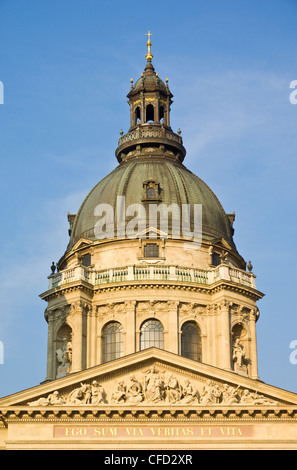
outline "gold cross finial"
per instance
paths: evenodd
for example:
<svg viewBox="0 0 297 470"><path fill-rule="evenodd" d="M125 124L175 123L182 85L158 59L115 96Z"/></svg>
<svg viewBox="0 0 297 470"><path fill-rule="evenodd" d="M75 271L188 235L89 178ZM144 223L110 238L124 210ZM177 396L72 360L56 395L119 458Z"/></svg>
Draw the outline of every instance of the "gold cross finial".
<svg viewBox="0 0 297 470"><path fill-rule="evenodd" d="M148 33L145 34L148 36L147 46L148 48L148 54L147 52L146 58L148 62L152 62L151 61L153 57L153 55L151 53L151 42L150 38L152 35L150 32L149 30Z"/></svg>

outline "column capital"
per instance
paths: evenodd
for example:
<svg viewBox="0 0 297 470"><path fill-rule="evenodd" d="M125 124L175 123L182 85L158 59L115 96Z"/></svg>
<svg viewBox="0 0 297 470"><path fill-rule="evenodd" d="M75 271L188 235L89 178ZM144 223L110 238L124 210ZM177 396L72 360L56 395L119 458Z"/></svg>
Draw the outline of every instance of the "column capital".
<svg viewBox="0 0 297 470"><path fill-rule="evenodd" d="M229 301L225 299L223 300L218 304L221 310L224 309L228 309L228 311L231 306L232 306L232 302Z"/></svg>
<svg viewBox="0 0 297 470"><path fill-rule="evenodd" d="M137 302L134 300L127 300L129 301L125 301L125 308L130 309L135 309L136 305Z"/></svg>
<svg viewBox="0 0 297 470"><path fill-rule="evenodd" d="M176 300L178 301L172 300L168 300L170 301L167 301L168 308L171 309L177 309L179 307L180 303L180 301Z"/></svg>

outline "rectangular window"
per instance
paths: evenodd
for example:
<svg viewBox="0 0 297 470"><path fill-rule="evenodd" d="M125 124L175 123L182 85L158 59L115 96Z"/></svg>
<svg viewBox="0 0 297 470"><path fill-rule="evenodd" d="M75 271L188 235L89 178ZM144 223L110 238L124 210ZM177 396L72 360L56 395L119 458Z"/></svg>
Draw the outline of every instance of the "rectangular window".
<svg viewBox="0 0 297 470"><path fill-rule="evenodd" d="M83 260L82 262L83 266L87 267L91 265L91 255L92 254L88 253L83 256Z"/></svg>
<svg viewBox="0 0 297 470"><path fill-rule="evenodd" d="M213 266L217 266L221 264L220 262L220 260L221 262L220 257L218 253L213 253L212 256L212 264Z"/></svg>
<svg viewBox="0 0 297 470"><path fill-rule="evenodd" d="M146 244L144 247L144 257L147 258L158 258L159 256L159 245L154 243L149 243L151 244Z"/></svg>

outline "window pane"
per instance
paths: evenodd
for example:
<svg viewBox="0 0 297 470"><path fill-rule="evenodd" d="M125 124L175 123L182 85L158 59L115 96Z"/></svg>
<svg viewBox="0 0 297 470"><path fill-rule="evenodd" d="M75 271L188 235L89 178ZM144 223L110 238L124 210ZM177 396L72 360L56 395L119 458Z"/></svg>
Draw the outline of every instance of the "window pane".
<svg viewBox="0 0 297 470"><path fill-rule="evenodd" d="M181 355L188 358L201 362L202 358L202 350L200 330L198 326L195 322L187 322L182 326L181 343Z"/></svg>
<svg viewBox="0 0 297 470"><path fill-rule="evenodd" d="M149 243L151 244L146 244L144 247L144 257L159 257L159 248L158 244L157 244Z"/></svg>
<svg viewBox="0 0 297 470"><path fill-rule="evenodd" d="M113 360L122 356L123 354L123 335L122 331L123 329L121 324L117 322L112 322L114 323L110 323L104 327L102 337L102 342L103 362L107 362Z"/></svg>
<svg viewBox="0 0 297 470"><path fill-rule="evenodd" d="M163 349L164 345L163 330L162 324L157 320L149 320L142 324L140 335L140 349L142 350L151 347L155 347Z"/></svg>
<svg viewBox="0 0 297 470"><path fill-rule="evenodd" d="M83 266L86 266L87 267L91 265L91 255L89 252L87 255L86 253L83 257L83 261L82 262Z"/></svg>

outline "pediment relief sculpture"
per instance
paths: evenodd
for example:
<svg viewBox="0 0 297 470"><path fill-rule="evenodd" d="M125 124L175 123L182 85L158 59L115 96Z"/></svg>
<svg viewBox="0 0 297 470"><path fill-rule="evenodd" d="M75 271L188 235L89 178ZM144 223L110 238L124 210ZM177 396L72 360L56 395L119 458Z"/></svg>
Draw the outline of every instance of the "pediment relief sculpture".
<svg viewBox="0 0 297 470"><path fill-rule="evenodd" d="M92 405L123 405L127 406L148 405L190 405L194 406L233 405L277 405L277 402L253 390L247 389L241 386L236 386L225 383L218 383L208 379L202 388L196 385L194 380L187 378L181 379L173 374L152 367L143 373L134 374L129 377L114 381L104 386L95 380L89 383L82 383L66 394L55 391L46 396L30 402L27 406Z"/></svg>

